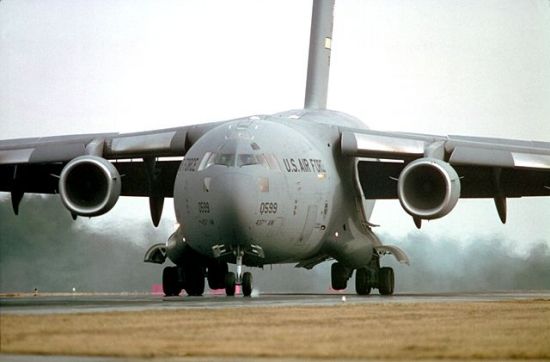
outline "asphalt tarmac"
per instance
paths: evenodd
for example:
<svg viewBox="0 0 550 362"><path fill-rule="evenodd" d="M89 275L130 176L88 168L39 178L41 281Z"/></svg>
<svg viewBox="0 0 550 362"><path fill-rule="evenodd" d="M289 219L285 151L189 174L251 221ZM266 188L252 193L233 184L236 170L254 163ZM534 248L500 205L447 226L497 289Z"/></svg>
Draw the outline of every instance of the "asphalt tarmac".
<svg viewBox="0 0 550 362"><path fill-rule="evenodd" d="M160 295L138 294L58 293L46 294L26 294L0 295L0 314L43 314L76 313L93 313L119 311L163 310L178 309L201 309L250 307L327 306L345 303L352 304L381 303L420 303L441 302L458 303L467 302L490 301L529 300L537 299L550 300L550 291L507 291L505 292L493 292L437 293L423 294L405 293L392 296L383 296L376 294L365 296L338 293L330 294L265 294L253 293L252 297L245 298L241 296L229 297L222 295L207 295L200 297L179 296L175 297L164 297Z"/></svg>

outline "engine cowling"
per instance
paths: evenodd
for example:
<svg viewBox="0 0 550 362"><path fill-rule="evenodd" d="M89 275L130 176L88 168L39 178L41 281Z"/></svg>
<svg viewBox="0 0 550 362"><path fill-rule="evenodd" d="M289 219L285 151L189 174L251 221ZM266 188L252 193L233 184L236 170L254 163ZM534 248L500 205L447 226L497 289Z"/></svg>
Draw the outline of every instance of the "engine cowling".
<svg viewBox="0 0 550 362"><path fill-rule="evenodd" d="M455 206L460 196L460 190L461 188L459 176L451 165L441 160L430 158L422 158L409 163L402 171L398 180L398 195L400 203L407 213L414 217L422 219L435 219L440 218L448 214Z"/></svg>
<svg viewBox="0 0 550 362"><path fill-rule="evenodd" d="M109 211L116 203L120 195L121 189L121 178L119 172L110 162L103 158L95 156L80 156L69 162L63 169L60 176L59 185L59 192L63 203L67 209L76 215L89 217L101 215Z"/></svg>

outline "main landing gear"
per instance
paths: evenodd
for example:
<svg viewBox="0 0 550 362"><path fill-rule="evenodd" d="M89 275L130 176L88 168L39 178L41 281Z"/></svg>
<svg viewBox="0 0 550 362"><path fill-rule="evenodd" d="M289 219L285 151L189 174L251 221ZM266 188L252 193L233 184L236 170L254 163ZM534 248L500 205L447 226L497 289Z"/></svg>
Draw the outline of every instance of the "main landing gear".
<svg viewBox="0 0 550 362"><path fill-rule="evenodd" d="M378 289L381 295L392 295L394 291L395 282L393 269L389 267L380 267L379 258L375 257L367 267L356 269L355 284L357 295L368 295L371 291L374 288ZM348 268L336 261L331 268L331 276L332 288L336 290L342 290L347 288L347 283L353 273L353 269Z"/></svg>
<svg viewBox="0 0 550 362"><path fill-rule="evenodd" d="M183 288L183 283L181 279L179 274L178 267L165 267L163 271L162 279L163 291L166 296L174 296L179 295Z"/></svg>
<svg viewBox="0 0 550 362"><path fill-rule="evenodd" d="M227 296L235 296L236 286L240 285L243 296L250 297L252 292L252 284L253 280L251 272L246 272L242 273L243 258L243 254L244 254L241 250L237 249L236 253L236 257L237 273L231 272L227 272L225 279L225 288Z"/></svg>
<svg viewBox="0 0 550 362"><path fill-rule="evenodd" d="M204 293L205 285L206 268L202 265L198 263L189 263L184 266L179 266L165 267L163 271L163 278L162 282L163 286L163 290L166 296L178 296L184 288L189 296L200 296Z"/></svg>
<svg viewBox="0 0 550 362"><path fill-rule="evenodd" d="M164 268L162 282L163 286L163 290L166 296L178 296L183 289L191 296L199 296L203 295L205 288L205 277L208 282L208 286L212 289L225 289L227 297L235 295L237 285L241 286L242 295L249 298L252 293L252 288L253 278L250 272L242 272L243 260L243 252L238 249L236 255L237 273L229 272L227 263L213 260L199 262L188 259L183 266L172 266Z"/></svg>

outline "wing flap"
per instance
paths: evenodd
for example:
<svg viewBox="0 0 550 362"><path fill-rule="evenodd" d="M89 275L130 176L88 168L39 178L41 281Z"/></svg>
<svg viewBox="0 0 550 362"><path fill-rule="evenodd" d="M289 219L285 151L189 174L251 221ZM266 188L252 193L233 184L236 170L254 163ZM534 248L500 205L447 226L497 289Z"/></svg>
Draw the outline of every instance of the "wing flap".
<svg viewBox="0 0 550 362"><path fill-rule="evenodd" d="M490 138L459 136L446 137L403 133L381 132L366 130L344 130L341 134L341 148L344 155L361 158L357 165L361 187L366 199L397 199L397 180L403 169L409 162L422 157L433 157L450 163L461 177L461 198L494 198L500 195L504 197L545 196L550 195L550 143ZM497 171L499 175L498 186L494 183Z"/></svg>
<svg viewBox="0 0 550 362"><path fill-rule="evenodd" d="M58 162L67 162L75 158L86 154L86 145L82 143L59 144L55 143L49 143L51 144L38 145L33 151L29 158L28 163L46 163L55 160Z"/></svg>
<svg viewBox="0 0 550 362"><path fill-rule="evenodd" d="M161 156L183 156L187 148L186 136L187 138L187 133L185 129L173 129L161 132L149 133L143 133L123 135L110 139L105 142L104 152L104 156L108 158L111 157L115 158L128 157L138 157L150 155Z"/></svg>
<svg viewBox="0 0 550 362"><path fill-rule="evenodd" d="M550 143L542 142L461 136L442 136L392 132L384 132L365 130L342 130L341 135L341 154L348 156L408 160L424 157L435 157L448 162L453 165L470 166L480 166L510 168L550 169Z"/></svg>
<svg viewBox="0 0 550 362"><path fill-rule="evenodd" d="M450 136L448 141L445 144L445 148L449 156L449 163L453 165L466 165L496 167L513 168L546 169L550 169L550 143L529 141L465 137L457 136Z"/></svg>
<svg viewBox="0 0 550 362"><path fill-rule="evenodd" d="M485 149L470 147L458 146L453 149L448 162L453 165L489 166L498 167L515 167L514 157L510 151Z"/></svg>
<svg viewBox="0 0 550 362"><path fill-rule="evenodd" d="M126 134L112 133L75 135L6 140L0 140L0 165L36 163L67 162L76 157L86 154L91 154L109 159L155 157L184 156L190 146L208 131L225 122L214 122L204 124Z"/></svg>
<svg viewBox="0 0 550 362"><path fill-rule="evenodd" d="M68 162L74 158L88 153L87 146L96 142L104 140L116 134L109 133L107 134L98 134L59 136L29 139L10 140L0 141L0 165L60 162Z"/></svg>
<svg viewBox="0 0 550 362"><path fill-rule="evenodd" d="M550 169L550 155L531 153L533 152L516 152L505 150L493 149L489 149L473 147L458 146L454 148L449 159L449 163L453 165L467 165L512 168L549 169Z"/></svg>
<svg viewBox="0 0 550 362"><path fill-rule="evenodd" d="M78 156L87 155L99 156L111 161L122 176L122 185L121 196L136 196L173 197L173 189L176 176L181 160L189 148L208 131L225 122L213 122L204 124L126 134L108 133L56 136L52 137L0 140L0 192L10 192L14 195L29 193L39 193L52 194L58 192L58 180L62 170L67 163ZM151 160L154 164L155 180L151 182L149 173ZM170 156L170 161L161 159Z"/></svg>
<svg viewBox="0 0 550 362"><path fill-rule="evenodd" d="M374 133L364 134L366 133L343 132L341 138L341 148L344 155L360 157L402 158L419 157L423 155L426 144L424 140L416 138L397 137L391 134L386 135Z"/></svg>
<svg viewBox="0 0 550 362"><path fill-rule="evenodd" d="M4 150L0 150L0 164L12 164L25 163L29 162L33 152L34 152L34 148L22 148L24 149Z"/></svg>

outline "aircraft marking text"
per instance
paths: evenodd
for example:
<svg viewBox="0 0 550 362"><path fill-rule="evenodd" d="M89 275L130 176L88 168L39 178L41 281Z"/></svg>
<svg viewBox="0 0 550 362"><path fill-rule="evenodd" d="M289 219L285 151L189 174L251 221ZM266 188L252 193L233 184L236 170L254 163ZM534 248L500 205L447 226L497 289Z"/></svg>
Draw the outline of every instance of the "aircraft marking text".
<svg viewBox="0 0 550 362"><path fill-rule="evenodd" d="M321 173L326 171L322 163L322 160L318 159L294 158L284 158L283 161L285 168L287 172L310 172Z"/></svg>
<svg viewBox="0 0 550 362"><path fill-rule="evenodd" d="M276 214L278 209L278 203L276 202L262 202L260 205L260 214Z"/></svg>

